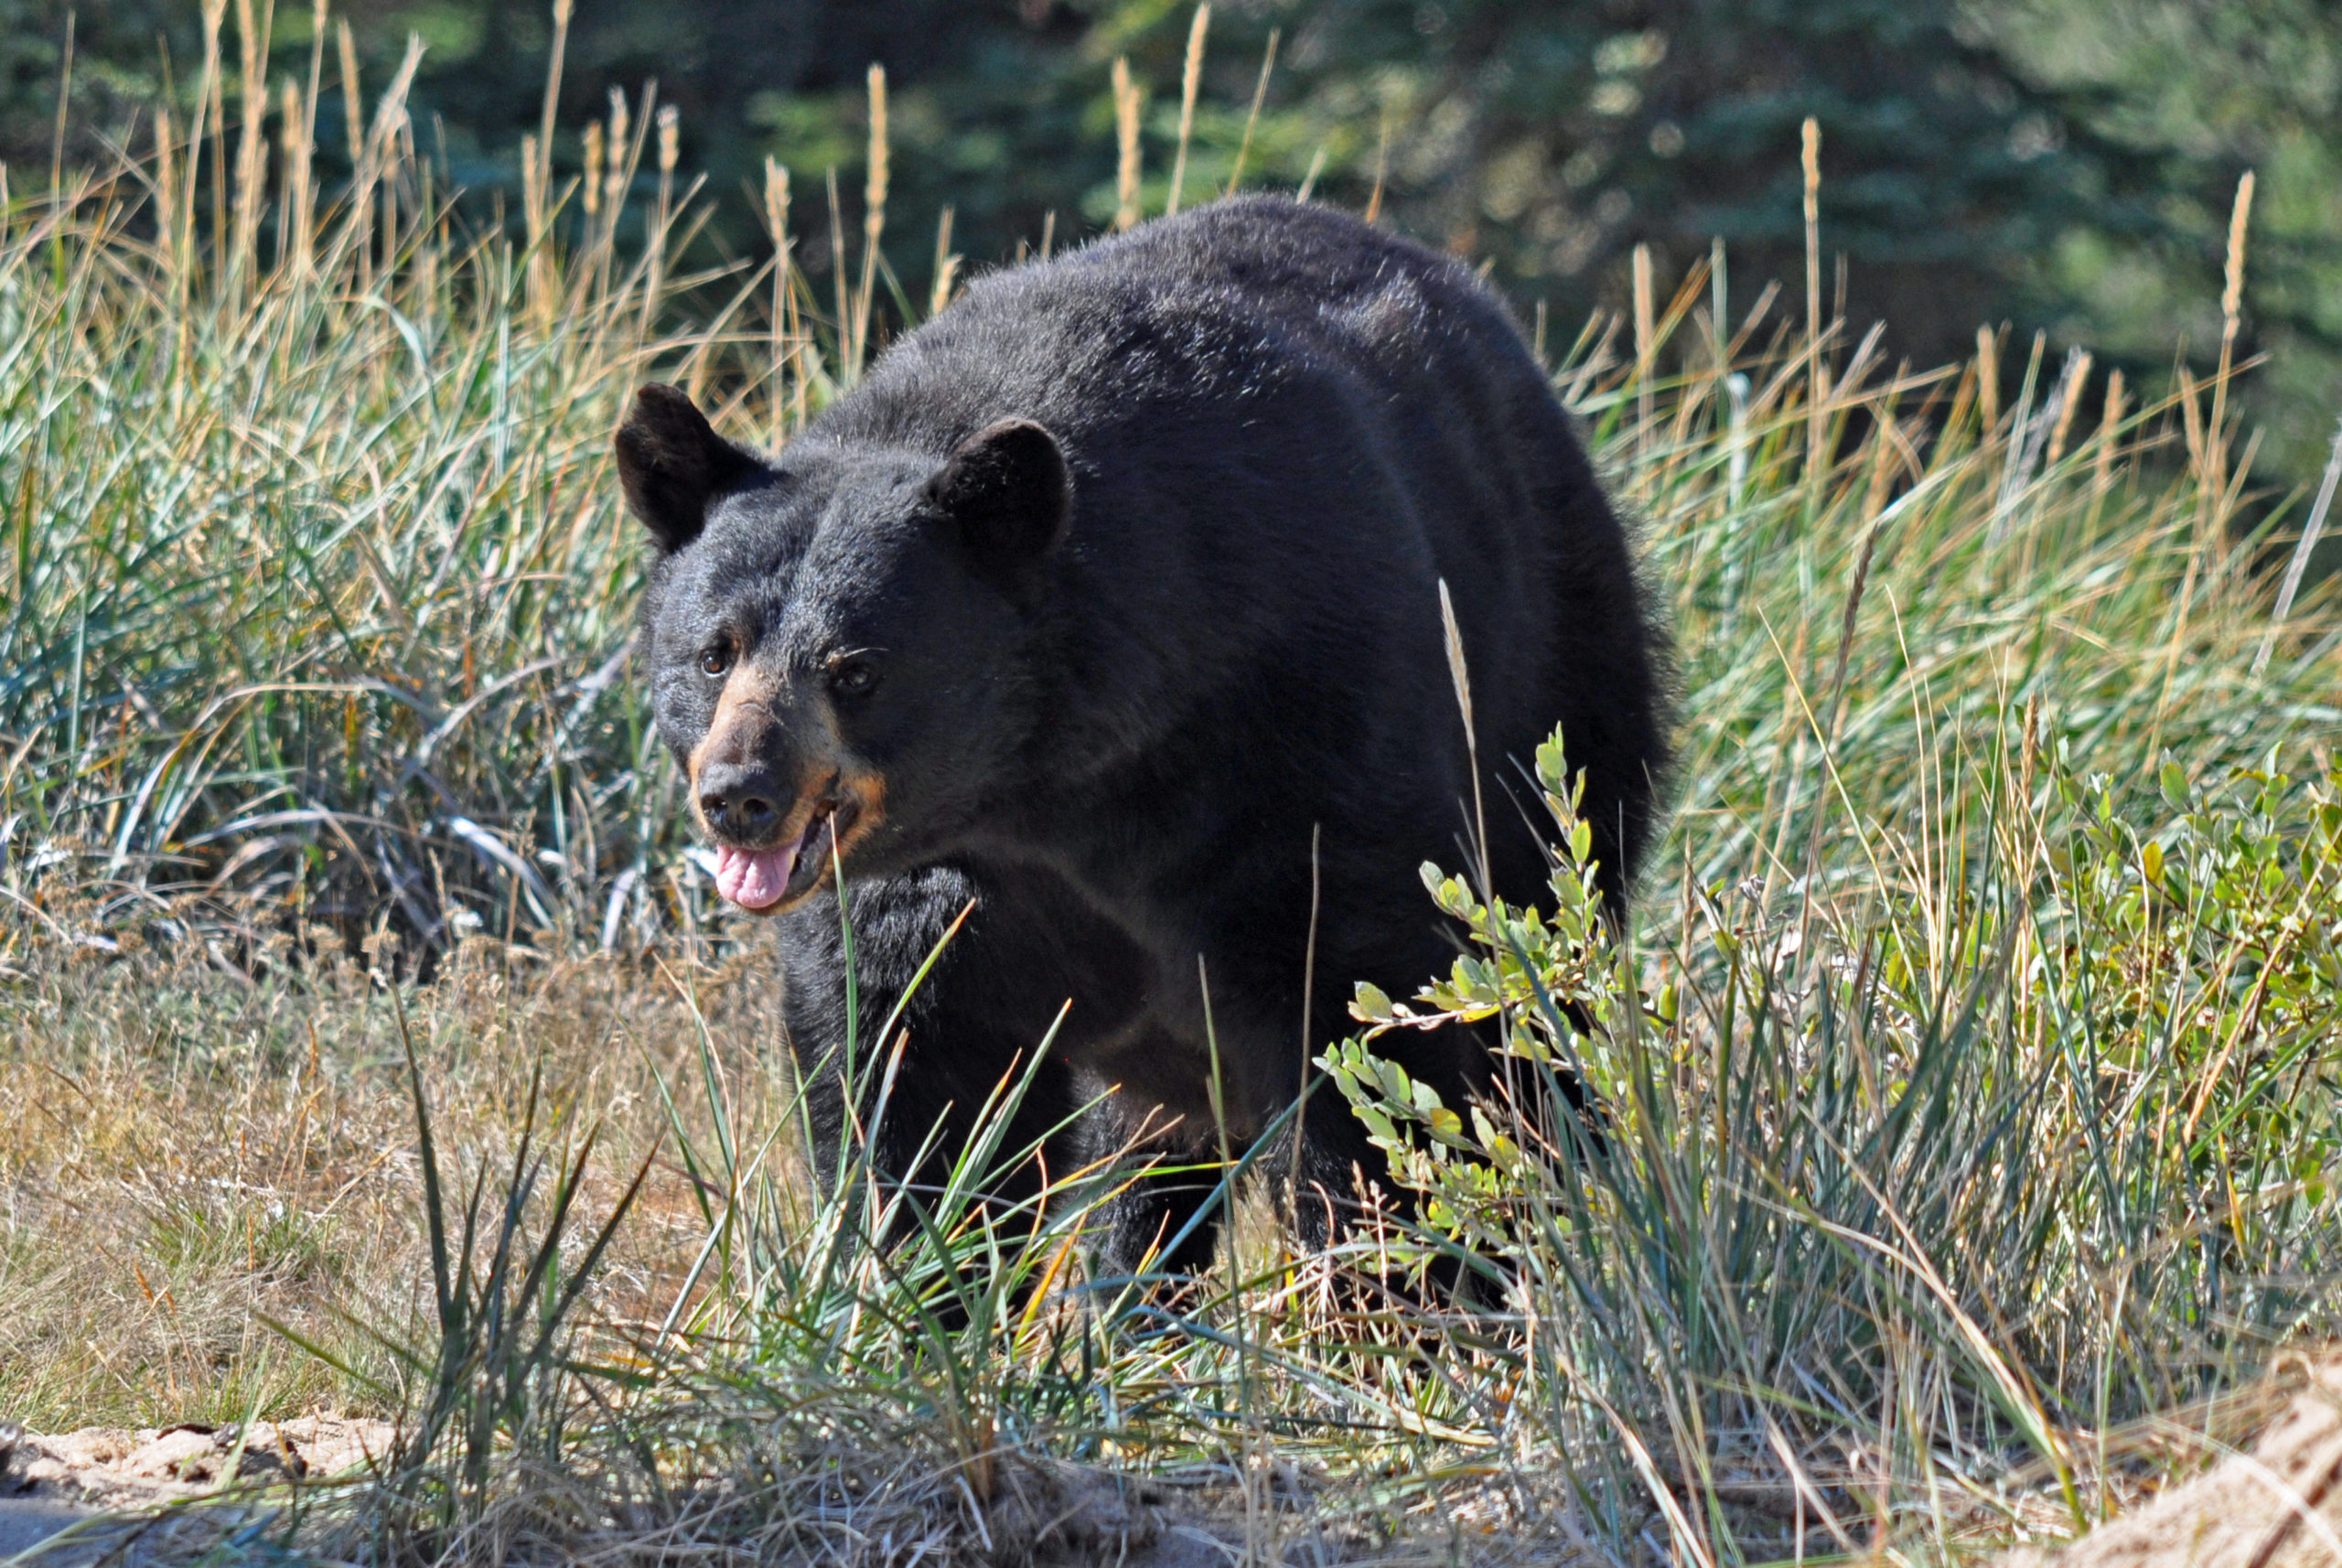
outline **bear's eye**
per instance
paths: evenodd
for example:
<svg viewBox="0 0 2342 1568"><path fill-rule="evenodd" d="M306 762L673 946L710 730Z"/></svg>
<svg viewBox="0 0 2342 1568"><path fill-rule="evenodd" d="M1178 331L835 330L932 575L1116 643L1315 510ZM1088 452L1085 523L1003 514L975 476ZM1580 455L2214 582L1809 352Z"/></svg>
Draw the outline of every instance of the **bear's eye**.
<svg viewBox="0 0 2342 1568"><path fill-rule="evenodd" d="M876 671L868 662L858 660L847 660L837 664L830 671L829 681L833 692L842 696L853 697L867 693L876 684Z"/></svg>
<svg viewBox="0 0 2342 1568"><path fill-rule="evenodd" d="M733 653L728 645L715 645L704 650L699 657L699 667L704 673L711 677L725 675L733 664Z"/></svg>

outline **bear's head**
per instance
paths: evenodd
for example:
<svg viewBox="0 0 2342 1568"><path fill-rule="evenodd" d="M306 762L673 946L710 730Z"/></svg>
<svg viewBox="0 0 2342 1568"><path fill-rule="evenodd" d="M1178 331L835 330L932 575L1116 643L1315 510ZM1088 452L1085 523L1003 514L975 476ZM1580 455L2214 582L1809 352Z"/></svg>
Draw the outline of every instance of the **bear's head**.
<svg viewBox="0 0 2342 1568"><path fill-rule="evenodd" d="M775 460L721 438L681 389L643 386L615 444L628 508L650 532L656 553L643 618L658 727L686 769L693 812L716 852L719 891L744 908L777 913L824 886L835 862L851 873L890 872L951 850L978 830L1037 718L1028 660L1054 555L1070 523L1073 488L1064 455L1049 431L1028 420L1005 419L972 433L943 456L903 446L804 438Z"/></svg>

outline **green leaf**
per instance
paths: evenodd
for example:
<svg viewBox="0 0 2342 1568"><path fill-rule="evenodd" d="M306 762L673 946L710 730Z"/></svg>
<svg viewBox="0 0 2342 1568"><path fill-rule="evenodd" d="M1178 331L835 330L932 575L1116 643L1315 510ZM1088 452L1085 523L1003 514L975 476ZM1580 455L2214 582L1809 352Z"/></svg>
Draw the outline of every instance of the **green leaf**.
<svg viewBox="0 0 2342 1568"><path fill-rule="evenodd" d="M1550 738L1536 748L1535 764L1539 780L1551 794L1567 799L1567 773L1562 732L1557 728Z"/></svg>

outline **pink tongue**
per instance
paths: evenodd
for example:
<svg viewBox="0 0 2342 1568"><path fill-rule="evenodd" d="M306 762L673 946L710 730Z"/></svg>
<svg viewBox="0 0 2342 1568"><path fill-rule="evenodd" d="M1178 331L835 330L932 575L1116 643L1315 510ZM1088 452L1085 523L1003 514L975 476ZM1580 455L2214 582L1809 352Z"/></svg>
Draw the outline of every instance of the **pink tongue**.
<svg viewBox="0 0 2342 1568"><path fill-rule="evenodd" d="M757 911L778 902L785 892L797 845L793 843L783 848L751 852L729 846L718 847L715 879L721 896L746 908Z"/></svg>

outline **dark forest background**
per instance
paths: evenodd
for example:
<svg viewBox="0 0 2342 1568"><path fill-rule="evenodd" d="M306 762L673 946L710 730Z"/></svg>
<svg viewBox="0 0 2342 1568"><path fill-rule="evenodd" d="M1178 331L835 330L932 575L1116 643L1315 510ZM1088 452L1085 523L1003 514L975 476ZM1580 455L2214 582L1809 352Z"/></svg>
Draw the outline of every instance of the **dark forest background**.
<svg viewBox="0 0 2342 1568"><path fill-rule="evenodd" d="M1662 289L1723 238L1736 311L1777 275L1797 295L1803 271L1798 128L1809 114L1823 127L1822 233L1854 324L1887 322L1889 352L1924 361L1961 357L1982 325L2010 325L2020 347L2037 329L2159 385L2177 351L2207 362L2217 349L2224 235L2239 176L2257 173L2243 347L2271 356L2250 397L2272 482L2315 476L2342 400L2342 4L2330 0L1223 0L1215 8L1186 192L1191 204L1227 181L1272 31L1279 46L1244 184L1293 188L1309 175L1327 199L1363 206L1380 174L1388 218L1422 238L1485 262L1525 309L1544 301L1563 341L1590 307L1625 299L1631 247L1649 242ZM1126 55L1143 89L1148 209L1160 209L1172 160L1190 0L577 0L561 88L556 168L579 166L579 131L619 86L679 108L683 172L704 176L716 209L704 245L747 255L765 244L753 195L768 155L794 171L806 265L827 267L825 174L835 168L849 233L860 226L867 65L882 62L891 81L890 250L909 298L923 298L935 222L948 203L968 265L1006 260L1052 222L1061 243L1104 228L1115 209L1112 59ZM373 91L420 37L415 128L481 220L520 208L520 137L537 126L552 33L550 0L338 0ZM164 98L190 102L202 28L199 0L0 0L0 145L18 193L50 166L69 12L76 50L64 156L87 163ZM275 0L274 69L306 74L313 0ZM321 144L329 161L344 145L331 48Z"/></svg>

